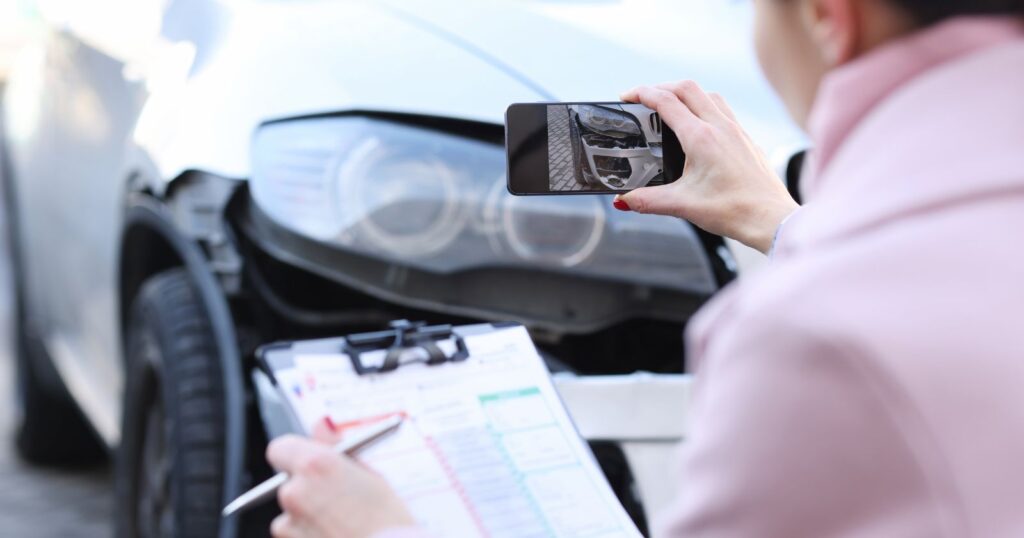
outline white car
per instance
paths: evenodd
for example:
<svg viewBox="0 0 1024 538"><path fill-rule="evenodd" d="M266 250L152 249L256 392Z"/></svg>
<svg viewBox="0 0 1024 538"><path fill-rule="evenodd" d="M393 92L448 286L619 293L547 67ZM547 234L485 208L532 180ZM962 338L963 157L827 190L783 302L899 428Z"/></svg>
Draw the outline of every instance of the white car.
<svg viewBox="0 0 1024 538"><path fill-rule="evenodd" d="M663 459L684 429L683 328L697 308L738 273L731 247L681 221L611 211L606 197L512 198L505 190L502 116L510 102L607 101L636 84L693 77L729 98L754 137L770 151L801 140L761 80L748 48L746 3L662 0L595 2L408 0L92 0L40 2L50 30L15 65L3 98L3 167L18 284L19 450L35 462L63 463L116 453L119 536L252 536L266 533L274 505L222 520L218 513L227 501L271 472L261 456L269 435L278 434L255 384L254 348L272 341L338 335L379 327L398 317L444 324L507 319L525 324L559 376L562 393L583 435L590 439L616 490L639 523L667 497Z"/></svg>

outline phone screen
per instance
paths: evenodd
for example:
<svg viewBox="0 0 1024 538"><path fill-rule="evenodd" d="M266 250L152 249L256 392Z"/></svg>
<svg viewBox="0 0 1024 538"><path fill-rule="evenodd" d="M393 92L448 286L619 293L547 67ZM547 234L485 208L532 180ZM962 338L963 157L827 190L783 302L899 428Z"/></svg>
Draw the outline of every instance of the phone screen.
<svg viewBox="0 0 1024 538"><path fill-rule="evenodd" d="M641 187L661 185L674 181L681 176L685 157L675 134L664 124L657 113L642 105L616 102L592 103L554 103L514 104L506 111L506 145L508 157L508 190L514 195L601 194L626 192Z"/></svg>

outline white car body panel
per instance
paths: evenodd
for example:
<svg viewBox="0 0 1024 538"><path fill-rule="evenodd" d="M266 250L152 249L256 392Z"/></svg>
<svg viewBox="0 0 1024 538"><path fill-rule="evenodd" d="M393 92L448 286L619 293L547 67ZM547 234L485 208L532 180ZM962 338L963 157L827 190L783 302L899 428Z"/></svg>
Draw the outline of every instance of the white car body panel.
<svg viewBox="0 0 1024 538"><path fill-rule="evenodd" d="M433 114L502 124L507 104L542 100L609 101L634 85L693 77L731 98L754 137L769 150L801 140L755 68L744 30L747 10L738 5L710 7L701 0L627 2L618 10L639 15L661 8L680 16L648 17L653 37L664 31L663 39L642 40L655 50L636 50L627 44L636 27L625 27L606 38L595 35L584 22L603 19L593 11L608 8L586 2L574 3L575 9L555 10L550 2L520 1L455 2L451 0L392 2L398 9L385 8L388 2L329 1L237 3L221 23L223 34L219 39L195 44L202 60L189 80L181 67L153 89L134 139L152 156L164 181L188 169L202 169L232 177L247 178L249 170L248 144L254 128L267 119L338 110L376 110ZM684 21L674 30L684 38L673 42L667 21ZM455 70L472 85L448 83ZM713 46L696 38L706 38L714 30ZM688 46L701 53L686 54Z"/></svg>
<svg viewBox="0 0 1024 538"><path fill-rule="evenodd" d="M632 471L648 521L667 507L677 493L679 484L672 480L666 480L666 472L674 468L679 443L685 439L688 424L689 406L693 381L688 375L658 375L639 373L623 376L582 377L561 375L554 376L555 385L575 424L582 437L588 440L612 440L620 444Z"/></svg>
<svg viewBox="0 0 1024 538"><path fill-rule="evenodd" d="M367 3L338 1L257 4L236 10L225 25L221 42L197 68L192 79L156 88L144 111L134 140L152 156L163 180L170 180L186 169L202 169L230 177L246 178L249 174L249 145L253 130L264 120L329 111L364 110L406 112L500 122L506 106L513 101L534 101L541 97L517 80L461 48ZM472 84L451 85L447 80L453 70L471 73Z"/></svg>

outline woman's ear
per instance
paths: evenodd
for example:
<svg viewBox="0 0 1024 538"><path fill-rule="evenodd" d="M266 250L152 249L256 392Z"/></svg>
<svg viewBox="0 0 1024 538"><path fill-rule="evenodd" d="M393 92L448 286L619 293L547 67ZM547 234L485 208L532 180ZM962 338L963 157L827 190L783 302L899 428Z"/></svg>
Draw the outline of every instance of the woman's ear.
<svg viewBox="0 0 1024 538"><path fill-rule="evenodd" d="M863 28L861 8L863 0L804 0L802 18L808 30L808 34L816 45L824 63L829 69L845 64L860 54L863 47Z"/></svg>

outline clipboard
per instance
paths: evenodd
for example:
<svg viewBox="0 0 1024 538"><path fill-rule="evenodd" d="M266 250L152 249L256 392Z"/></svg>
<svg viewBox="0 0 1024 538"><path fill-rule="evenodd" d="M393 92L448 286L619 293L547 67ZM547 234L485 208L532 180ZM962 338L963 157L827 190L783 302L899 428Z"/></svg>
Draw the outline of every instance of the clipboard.
<svg viewBox="0 0 1024 538"><path fill-rule="evenodd" d="M308 433L322 420L330 420L341 432L401 413L405 418L399 431L366 451L359 459L387 479L428 534L436 536L462 536L641 537L609 486L587 445L583 442L560 401L543 362L524 327L516 324L484 324L461 326L431 326L403 321L393 322L389 330L326 339L272 344L257 350L259 365L290 413L296 430Z"/></svg>

